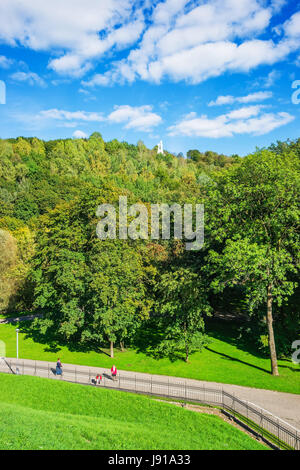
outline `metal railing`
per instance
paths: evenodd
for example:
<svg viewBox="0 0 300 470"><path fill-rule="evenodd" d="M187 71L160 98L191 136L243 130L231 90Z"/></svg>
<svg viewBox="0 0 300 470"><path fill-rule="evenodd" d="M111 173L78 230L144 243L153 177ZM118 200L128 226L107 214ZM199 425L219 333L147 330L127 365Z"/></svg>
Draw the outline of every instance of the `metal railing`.
<svg viewBox="0 0 300 470"><path fill-rule="evenodd" d="M0 363L0 372L24 375L31 375L81 384L89 385L148 395L217 406L241 424L247 427L259 437L278 448L300 450L300 432L291 425L267 411L250 402L244 401L220 388L206 387L192 384L182 379L173 378L167 380L163 377L142 377L142 374L136 374L129 372L118 373L116 380L112 379L109 372L101 371L102 379L99 385L95 385L95 377L100 369L93 367L89 368L81 366L76 367L64 366L62 376L57 376L55 372L55 364L37 361L2 359Z"/></svg>

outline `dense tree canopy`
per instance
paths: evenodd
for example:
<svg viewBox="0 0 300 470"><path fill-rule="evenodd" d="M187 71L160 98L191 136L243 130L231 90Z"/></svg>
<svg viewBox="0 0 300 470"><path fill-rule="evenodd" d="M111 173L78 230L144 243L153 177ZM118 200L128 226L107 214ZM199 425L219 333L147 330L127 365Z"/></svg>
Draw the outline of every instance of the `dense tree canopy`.
<svg viewBox="0 0 300 470"><path fill-rule="evenodd" d="M141 140L135 145L115 140L105 143L100 133L96 132L87 139L68 139L45 142L35 138L0 139L0 310L10 312L27 310L43 312L43 318L38 321L39 328L75 344L97 349L109 344L112 356L114 344L132 344L145 327L159 332L155 347L162 355L181 350L183 359L188 360L191 352L205 345L205 324L207 317L217 310L232 315L242 312L249 320L248 324L258 349L268 340L273 374L277 373L277 355L288 354L295 335L300 332L299 289L297 284L299 272L299 170L300 140L281 142L243 158L194 149L189 151L186 159L181 153L176 156L168 152L157 155L156 148L149 150ZM147 204L164 203L181 205L203 203L205 207L205 244L200 252L184 252L184 240L100 240L96 237L97 205L110 202L118 210L119 196L127 196L129 204L140 203Z"/></svg>

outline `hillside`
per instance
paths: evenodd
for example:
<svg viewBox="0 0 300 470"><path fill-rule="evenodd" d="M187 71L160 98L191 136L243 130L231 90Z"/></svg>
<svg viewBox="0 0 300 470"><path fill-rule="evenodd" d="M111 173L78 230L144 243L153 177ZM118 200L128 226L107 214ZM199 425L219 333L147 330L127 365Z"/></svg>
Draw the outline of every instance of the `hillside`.
<svg viewBox="0 0 300 470"><path fill-rule="evenodd" d="M0 414L0 449L118 449L161 450L218 449L264 449L265 447L241 431L229 425L216 416L200 414L146 398L119 392L65 383L59 383L39 378L8 376L0 374L1 395Z"/></svg>
<svg viewBox="0 0 300 470"><path fill-rule="evenodd" d="M75 351L97 351L108 348L112 358L116 347L139 349L142 342L146 354L157 358L176 357L188 364L194 352L199 352L210 343L206 333L209 317L220 314L231 319L242 319L237 344L252 344L253 354L263 358L270 357L272 374L278 375L277 357L290 361L293 350L292 344L300 330L298 271L299 263L299 196L300 192L299 141L280 143L241 158L191 150L187 159L167 152L158 155L155 148L150 150L140 141L136 146L115 140L106 143L98 132L86 139L68 139L45 142L34 138L0 139L0 313L13 316L21 312L43 314L43 318L36 321L29 335L39 336L39 342L67 344ZM96 231L101 216L97 216L97 207L109 204L118 221L120 196L127 197L128 206L139 213L136 204L148 213L154 204L175 204L181 215L185 205L192 207L202 204L205 212L204 243L200 250L187 250L185 241L190 235L184 230L178 237L172 224L176 212L169 212L170 233L153 237L149 230L150 219L143 223L132 215L127 218L125 239L120 236L116 221L116 239L99 240ZM194 233L197 220L193 213L190 230ZM136 238L127 235L133 226Z"/></svg>

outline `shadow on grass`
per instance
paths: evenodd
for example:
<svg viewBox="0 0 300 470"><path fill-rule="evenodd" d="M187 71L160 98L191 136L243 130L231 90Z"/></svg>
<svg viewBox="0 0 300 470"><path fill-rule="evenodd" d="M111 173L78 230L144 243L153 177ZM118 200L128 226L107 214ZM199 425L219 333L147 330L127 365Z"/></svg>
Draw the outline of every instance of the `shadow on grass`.
<svg viewBox="0 0 300 470"><path fill-rule="evenodd" d="M161 341L165 339L165 335L163 329L158 329L156 324L150 321L145 327L145 324L142 328L138 329L133 340L134 348L137 353L142 353L151 358L158 360L165 358L169 359L173 363L177 361L181 361L185 362L185 352L184 348L179 348L168 351L166 350L160 350L159 346ZM197 351L195 349L190 351L190 355Z"/></svg>
<svg viewBox="0 0 300 470"><path fill-rule="evenodd" d="M236 323L232 321L229 322L225 320L213 318L206 318L206 325L205 332L213 339L217 339L244 351L258 358L263 359L268 357L259 351L245 338L239 336L240 323ZM158 360L163 357L167 357L172 363L178 360L185 361L185 351L181 350L173 351L168 354L163 354L160 352L158 347L160 342L164 339L164 334L163 330L159 330L155 324L150 321L147 326L137 331L134 340L134 344L137 351ZM235 358L225 354L226 353L219 353L207 347L204 347L211 352L218 354L229 360L236 361L268 373L270 373L268 370Z"/></svg>
<svg viewBox="0 0 300 470"><path fill-rule="evenodd" d="M62 337L58 337L57 332L53 329L48 329L46 333L42 333L38 325L33 322L29 321L25 321L19 324L19 328L21 333L25 334L25 339L32 339L36 343L40 344L45 345L44 352L54 353L56 354L60 352L63 347L67 347L70 352L96 352L110 357L110 354L103 349L99 348L99 345L91 343L92 344L82 344L78 341L74 340L72 341L68 340L64 340Z"/></svg>
<svg viewBox="0 0 300 470"><path fill-rule="evenodd" d="M205 349L222 357L227 360L240 363L245 365L270 374L270 371L261 367L255 365L241 360L228 355L214 350L209 347L206 346Z"/></svg>
<svg viewBox="0 0 300 470"><path fill-rule="evenodd" d="M206 321L206 333L216 339L220 340L229 344L260 359L265 359L269 356L256 348L245 335L241 336L240 331L241 326L241 322L235 322L234 320L228 321L218 318L208 318Z"/></svg>
<svg viewBox="0 0 300 470"><path fill-rule="evenodd" d="M249 336L241 336L240 333L241 322L229 321L231 322L222 319L212 318L207 319L207 333L212 337L220 340L238 348L239 349L259 359L269 359L269 354L259 350L250 341ZM290 359L286 357L278 357L279 362L285 361L287 364L279 364L279 369L288 369L293 372L300 372L300 367L294 367L288 364L291 363ZM255 368L265 371L265 369L238 359L232 358L228 355L211 350L211 352L224 356L224 358L235 360ZM272 372L266 371L270 374Z"/></svg>
<svg viewBox="0 0 300 470"><path fill-rule="evenodd" d="M279 365L279 369L288 369L292 372L300 372L300 367L299 364L297 369L297 366L293 367L285 365Z"/></svg>
<svg viewBox="0 0 300 470"><path fill-rule="evenodd" d="M87 344L80 343L79 338L76 340L67 340L57 334L54 328L48 328L44 334L37 323L30 321L24 321L17 323L21 333L25 334L25 339L30 339L35 343L44 345L43 351L50 353L57 354L61 351L63 347L67 347L70 352L84 352L82 353L95 352L110 357L110 353L105 344L101 346L95 342ZM131 345L135 349L136 353L142 353L157 360L164 358L168 358L172 362L181 361L185 361L185 351L180 349L166 353L158 350L158 345L164 337L163 331L159 331L155 325L147 325L139 329L136 333ZM121 350L116 345L115 350Z"/></svg>
<svg viewBox="0 0 300 470"><path fill-rule="evenodd" d="M95 352L110 357L109 353L105 346L99 347L97 343L92 343L83 345L78 341L68 341L58 337L54 330L48 329L44 335L36 323L29 321L19 323L20 331L25 334L25 338L30 338L36 343L44 345L44 352L57 354L61 351L62 347L67 347L69 351L74 352L84 352L82 353ZM158 361L163 358L167 358L173 363L177 361L185 362L185 352L179 349L175 351L174 350L167 353L159 350L159 345L164 337L164 332L158 329L154 322L150 322L137 330L132 342L132 346L137 353L142 353ZM256 350L245 340L239 338L239 332L234 322L230 323L217 319L210 319L207 323L207 333L213 338L218 339L236 347L258 358L265 358L267 357ZM226 360L236 362L264 372L270 374L269 370L231 356L225 353L216 351L210 347L206 345L207 350L222 357ZM300 368L287 365L280 365L280 368L288 369L293 372L300 372ZM191 351L192 354L196 351Z"/></svg>

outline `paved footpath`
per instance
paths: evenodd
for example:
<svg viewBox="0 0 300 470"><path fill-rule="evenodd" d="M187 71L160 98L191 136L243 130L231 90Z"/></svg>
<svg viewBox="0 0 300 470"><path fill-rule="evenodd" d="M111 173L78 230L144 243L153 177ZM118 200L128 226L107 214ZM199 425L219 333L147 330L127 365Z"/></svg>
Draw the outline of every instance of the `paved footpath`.
<svg viewBox="0 0 300 470"><path fill-rule="evenodd" d="M165 382L175 386L194 386L212 388L219 390L223 390L243 400L256 405L270 412L274 415L282 419L299 430L300 430L300 395L253 388L235 385L181 378L169 376L158 375L119 370L118 373L124 383L128 382L128 389L133 388L134 378L143 379L149 383L152 379L153 383ZM100 367L92 367L69 364L63 364L64 376L64 380L74 381L74 376L71 375L76 367L77 377L81 376L90 378L95 376L100 372L104 377L105 383L110 387L114 385L110 378L110 370ZM20 369L22 374L23 363L25 366L25 374L33 375L33 368L37 368L37 375L47 377L52 368L55 369L55 363L49 363L42 361L26 360L20 359ZM0 366L0 372L3 371L3 362ZM16 359L7 359L8 362L13 361L15 363ZM44 372L40 372L39 368L43 368ZM49 375L53 378L51 371Z"/></svg>
<svg viewBox="0 0 300 470"><path fill-rule="evenodd" d="M17 323L17 322L33 320L36 318L41 318L42 316L42 314L36 314L32 315L29 315L17 317L11 318L0 318L0 324L6 324Z"/></svg>

